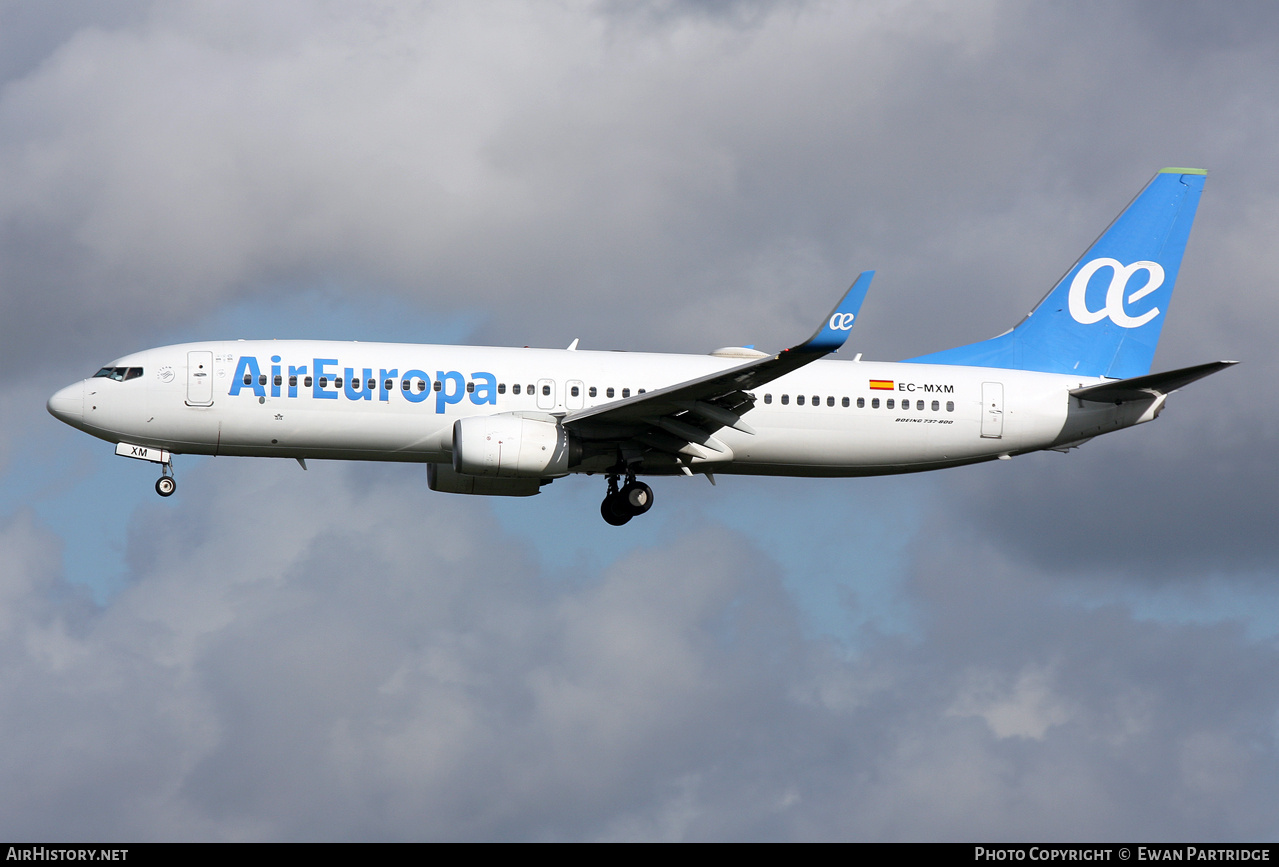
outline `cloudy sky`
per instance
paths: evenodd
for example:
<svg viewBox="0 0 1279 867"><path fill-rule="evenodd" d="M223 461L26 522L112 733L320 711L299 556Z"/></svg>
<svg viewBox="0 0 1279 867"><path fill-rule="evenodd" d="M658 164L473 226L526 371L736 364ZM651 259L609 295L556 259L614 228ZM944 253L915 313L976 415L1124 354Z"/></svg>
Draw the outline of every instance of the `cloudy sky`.
<svg viewBox="0 0 1279 867"><path fill-rule="evenodd" d="M40 840L1273 840L1279 831L1279 479L1275 456L1279 247L1279 9L1270 3L1066 2L727 3L3 2L0 20L0 452L0 837ZM1169 164L1211 171L1155 368L1232 358L1245 363L1175 395L1159 421L1083 447L924 476L861 480L659 479L655 510L619 530L599 520L600 480L563 479L534 500L492 501L429 493L421 467L180 458L178 496L155 498L153 472L47 416L46 396L125 352L189 339L318 337L703 352L728 343L775 348L803 338L860 269L879 270L852 343L870 359L899 359L991 336L1016 322L1158 168Z"/></svg>

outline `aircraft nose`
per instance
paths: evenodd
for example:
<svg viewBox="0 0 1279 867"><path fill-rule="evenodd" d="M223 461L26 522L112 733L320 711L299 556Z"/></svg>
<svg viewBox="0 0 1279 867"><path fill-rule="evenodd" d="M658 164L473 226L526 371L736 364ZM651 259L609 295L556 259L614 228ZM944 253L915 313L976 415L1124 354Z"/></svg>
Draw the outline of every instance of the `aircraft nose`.
<svg viewBox="0 0 1279 867"><path fill-rule="evenodd" d="M50 397L47 403L47 409L56 418L68 424L75 425L83 420L84 393L85 389L84 382L81 381L60 390Z"/></svg>

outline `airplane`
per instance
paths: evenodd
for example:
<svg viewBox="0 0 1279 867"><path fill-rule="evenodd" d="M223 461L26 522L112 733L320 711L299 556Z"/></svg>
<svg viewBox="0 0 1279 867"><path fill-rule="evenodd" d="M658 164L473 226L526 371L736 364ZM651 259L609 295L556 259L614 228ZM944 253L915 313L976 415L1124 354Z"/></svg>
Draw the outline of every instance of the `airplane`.
<svg viewBox="0 0 1279 867"><path fill-rule="evenodd" d="M566 350L292 340L203 342L156 348L124 356L50 397L47 408L58 420L116 445L116 454L160 465L156 491L167 498L177 489L172 458L180 453L287 458L361 460L425 463L430 490L459 494L525 497L570 474L602 475L608 484L600 513L610 525L621 526L652 508L654 494L642 477L743 474L818 477L854 477L941 469L1051 449L1065 452L1099 435L1150 421L1159 415L1170 392L1236 363L1223 360L1151 375L1153 357L1206 176L1204 169L1164 168L1145 187L1018 326L988 340L894 363L830 359L846 342L874 273L862 273L808 340L771 355L748 347L723 347L703 356L579 350L576 339Z"/></svg>

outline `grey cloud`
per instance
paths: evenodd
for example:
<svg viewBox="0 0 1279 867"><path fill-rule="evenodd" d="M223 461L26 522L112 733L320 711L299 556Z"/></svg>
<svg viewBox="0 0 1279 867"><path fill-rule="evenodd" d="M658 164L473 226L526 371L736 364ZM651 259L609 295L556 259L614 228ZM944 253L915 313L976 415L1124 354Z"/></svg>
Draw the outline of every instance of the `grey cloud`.
<svg viewBox="0 0 1279 867"><path fill-rule="evenodd" d="M1278 554L1271 529L1275 512L1276 469L1269 448L1274 422L1238 415L1235 407L1222 407L1222 394L1234 391L1205 381L1172 396L1165 414L1150 426L1094 440L1065 456L1049 453L1021 456L1006 464L980 466L943 474L939 491L955 520L980 537L995 539L1041 567L1066 573L1102 569L1156 583L1190 580L1206 575L1231 575L1244 582L1271 569Z"/></svg>
<svg viewBox="0 0 1279 867"><path fill-rule="evenodd" d="M746 539L713 526L694 527L659 550L637 551L574 586L562 584L472 502L428 496L411 476L327 468L304 475L232 460L187 477L177 510L143 509L131 524L132 585L103 612L42 602L59 580L38 526L20 518L3 528L5 611L22 612L3 625L3 725L13 736L2 764L10 780L2 814L6 832L55 839L1155 839L1185 833L1203 841L1265 835L1275 771L1273 649L1244 640L1239 628L1141 624L1121 609L1086 610L1054 601L1049 580L939 527L926 528L933 545L914 560L906 586L925 623L920 639L867 637L864 652L850 659L803 635L774 565Z"/></svg>
<svg viewBox="0 0 1279 867"><path fill-rule="evenodd" d="M147 509L132 526L131 561L136 581L51 661L37 651L51 629L28 615L13 625L11 684L25 692L6 703L8 722L27 736L9 757L11 778L44 769L34 790L13 791L9 827L66 838L302 837L393 838L588 836L620 810L648 810L648 787L678 776L721 737L705 720L734 712L754 713L783 687L774 658L797 640L777 583L720 532L703 533L662 553L634 556L579 592L563 594L542 580L525 550L493 526L480 504L428 497L417 479L375 483L361 494L321 471L281 484L244 463L212 490L197 477L183 485L192 507L167 517ZM7 555L14 581L49 572ZM30 525L13 525L12 542L34 545ZM20 586L8 595L28 605L42 588ZM84 747L58 759L60 745L71 737ZM167 811L148 819L150 802L165 802ZM690 574L681 565L697 557L707 564Z"/></svg>
<svg viewBox="0 0 1279 867"><path fill-rule="evenodd" d="M97 346L104 321L114 334L173 322L224 301L334 278L424 300L446 311L472 305L501 311L484 336L501 342L559 342L564 316L614 346L694 350L732 342L788 343L858 269L879 267L882 287L867 307L876 326L863 347L879 357L906 356L996 332L1017 319L1156 167L1168 160L1252 159L1251 171L1274 174L1255 157L1269 113L1240 107L1274 97L1254 55L1228 44L1190 61L1154 43L1141 15L1100 6L1087 15L990 3L957 11L922 3L897 14L790 4L739 20L675 11L641 25L624 15L412 8L379 18L362 8L214 14L196 3L154 11L141 25L85 30L8 88L0 102L0 169L5 175L6 321L27 323L11 340L29 355L53 324ZM649 303L630 306L621 329L614 311L637 296Z"/></svg>
<svg viewBox="0 0 1279 867"><path fill-rule="evenodd" d="M27 3L22 0L4 0L0 7L0 82L7 82L30 74L65 42L77 33L90 28L113 28L137 24L144 16L148 4L141 2L96 3L91 0L70 0L50 7Z"/></svg>

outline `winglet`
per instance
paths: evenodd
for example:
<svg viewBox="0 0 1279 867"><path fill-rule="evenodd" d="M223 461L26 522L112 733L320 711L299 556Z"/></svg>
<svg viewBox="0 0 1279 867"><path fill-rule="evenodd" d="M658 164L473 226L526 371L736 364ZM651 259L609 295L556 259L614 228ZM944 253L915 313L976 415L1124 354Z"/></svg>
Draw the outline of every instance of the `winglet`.
<svg viewBox="0 0 1279 867"><path fill-rule="evenodd" d="M866 271L861 273L857 279L834 308L820 327L807 341L792 348L787 351L825 354L837 351L846 341L862 304L874 275L875 271Z"/></svg>
<svg viewBox="0 0 1279 867"><path fill-rule="evenodd" d="M720 424L748 432L740 423L741 407L750 405L749 397L736 397L741 393L775 380L821 358L844 344L875 272L868 271L861 274L810 339L775 355L752 358L739 365L716 371L700 377L618 400L572 411L562 420L565 426L581 425L588 419L614 424L662 427L665 433L678 437L695 432L691 427L670 417L680 412L689 411ZM695 436L699 448L706 442ZM682 463L682 472L693 474ZM742 357L735 353L727 357Z"/></svg>

